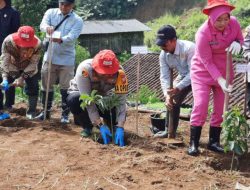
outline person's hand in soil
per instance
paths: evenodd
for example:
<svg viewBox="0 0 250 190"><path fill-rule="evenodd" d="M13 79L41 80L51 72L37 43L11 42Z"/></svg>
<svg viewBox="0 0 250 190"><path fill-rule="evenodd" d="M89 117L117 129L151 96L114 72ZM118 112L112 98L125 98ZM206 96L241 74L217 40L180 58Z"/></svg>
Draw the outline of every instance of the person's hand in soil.
<svg viewBox="0 0 250 190"><path fill-rule="evenodd" d="M125 146L124 137L124 129L125 128L119 127L116 128L115 137L115 144L121 147Z"/></svg>
<svg viewBox="0 0 250 190"><path fill-rule="evenodd" d="M101 124L100 131L101 135L103 139L104 144L109 144L109 143L111 140L112 135L107 125L103 124L102 126Z"/></svg>

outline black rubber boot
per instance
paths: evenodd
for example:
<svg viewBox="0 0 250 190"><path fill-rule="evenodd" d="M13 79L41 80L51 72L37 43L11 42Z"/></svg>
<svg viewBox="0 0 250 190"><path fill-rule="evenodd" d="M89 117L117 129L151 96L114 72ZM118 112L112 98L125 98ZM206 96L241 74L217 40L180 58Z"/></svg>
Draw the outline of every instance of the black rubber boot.
<svg viewBox="0 0 250 190"><path fill-rule="evenodd" d="M196 156L200 153L198 148L199 146L199 142L201 134L202 127L200 126L191 126L190 131L191 135L190 133L190 147L188 149L188 154L192 156Z"/></svg>
<svg viewBox="0 0 250 190"><path fill-rule="evenodd" d="M224 153L224 149L220 146L220 136L222 128L220 127L214 127L210 126L209 136L209 140L207 148L212 151L220 153Z"/></svg>
<svg viewBox="0 0 250 190"><path fill-rule="evenodd" d="M67 93L67 89L62 89L60 90L61 94L61 98L62 102L61 101L62 112L61 119L61 123L66 124L70 123L69 118L70 109L69 108L67 104L67 101L66 100L68 95Z"/></svg>
<svg viewBox="0 0 250 190"><path fill-rule="evenodd" d="M29 96L28 99L28 108L26 113L26 117L29 119L34 119L36 115L36 110L38 98L38 96Z"/></svg>
<svg viewBox="0 0 250 190"><path fill-rule="evenodd" d="M5 92L5 97L6 101L5 102L5 106L3 106L7 109L11 109L12 107L15 103L15 88L16 87L12 86L6 91Z"/></svg>
<svg viewBox="0 0 250 190"><path fill-rule="evenodd" d="M47 106L46 119L50 119L50 114L52 106L53 99L54 93L55 92L49 92L48 95L48 101ZM43 120L44 120L44 116L45 116L44 112L45 106L46 93L45 91L41 91L42 95L42 99L43 109L41 113L36 117L36 119Z"/></svg>

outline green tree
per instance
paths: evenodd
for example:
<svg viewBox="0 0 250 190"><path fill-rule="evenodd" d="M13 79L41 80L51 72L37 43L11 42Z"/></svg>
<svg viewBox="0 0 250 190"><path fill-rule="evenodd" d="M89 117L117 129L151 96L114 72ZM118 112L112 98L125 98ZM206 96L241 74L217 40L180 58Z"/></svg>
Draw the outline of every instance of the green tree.
<svg viewBox="0 0 250 190"><path fill-rule="evenodd" d="M136 6L137 6L137 1L139 0L107 0L103 1L97 0L77 0L76 3L77 9L78 14L82 16L82 18L87 19L117 19L128 18L130 15L130 10Z"/></svg>
<svg viewBox="0 0 250 190"><path fill-rule="evenodd" d="M21 24L24 25L28 25L32 26L38 31L39 26L43 16L48 7L49 3L50 5L51 0L39 0L41 1L33 0L13 0L12 5L20 12L21 16Z"/></svg>

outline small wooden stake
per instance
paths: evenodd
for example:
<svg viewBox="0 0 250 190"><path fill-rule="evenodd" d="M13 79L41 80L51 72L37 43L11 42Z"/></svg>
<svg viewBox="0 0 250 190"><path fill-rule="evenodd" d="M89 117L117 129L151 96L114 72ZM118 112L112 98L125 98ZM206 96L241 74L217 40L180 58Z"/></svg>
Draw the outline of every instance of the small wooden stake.
<svg viewBox="0 0 250 190"><path fill-rule="evenodd" d="M231 54L228 50L227 52L227 56L226 69L226 87L230 86L229 85L230 75L230 62ZM228 111L229 99L229 93L227 92L225 92L224 107L224 112Z"/></svg>
<svg viewBox="0 0 250 190"><path fill-rule="evenodd" d="M138 53L138 57L137 68L137 81L136 96L136 127L137 135L139 135L138 122L138 116L139 118L138 114L138 110L139 96L139 89L140 73L140 53Z"/></svg>
<svg viewBox="0 0 250 190"><path fill-rule="evenodd" d="M47 114L47 108L48 100L49 88L50 84L51 70L52 59L53 51L53 46L52 35L50 35L49 44L47 55L48 59L48 76L47 80L46 93L45 101L44 114L44 120L46 120Z"/></svg>
<svg viewBox="0 0 250 190"><path fill-rule="evenodd" d="M172 138L173 139L175 135L174 134L173 118L173 110L168 110L168 138ZM173 70L174 69L170 68L170 89L173 89ZM171 96L170 100L173 104L173 99Z"/></svg>

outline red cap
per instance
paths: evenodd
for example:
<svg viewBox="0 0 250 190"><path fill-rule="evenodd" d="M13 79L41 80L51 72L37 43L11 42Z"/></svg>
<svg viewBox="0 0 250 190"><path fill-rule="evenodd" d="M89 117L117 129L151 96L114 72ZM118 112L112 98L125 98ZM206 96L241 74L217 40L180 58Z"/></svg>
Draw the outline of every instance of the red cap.
<svg viewBox="0 0 250 190"><path fill-rule="evenodd" d="M208 0L207 2L207 6L203 9L203 13L207 15L209 15L209 13L210 9L211 9L218 6L227 6L231 9L229 10L233 10L235 7L227 2L226 0Z"/></svg>
<svg viewBox="0 0 250 190"><path fill-rule="evenodd" d="M20 47L35 47L37 45L38 41L38 40L35 36L35 32L33 28L30 26L23 26L18 29L18 32L12 34L12 37L16 45Z"/></svg>
<svg viewBox="0 0 250 190"><path fill-rule="evenodd" d="M95 71L100 74L114 74L118 72L119 68L119 62L116 56L112 50L102 50L94 57L92 62L92 66Z"/></svg>

